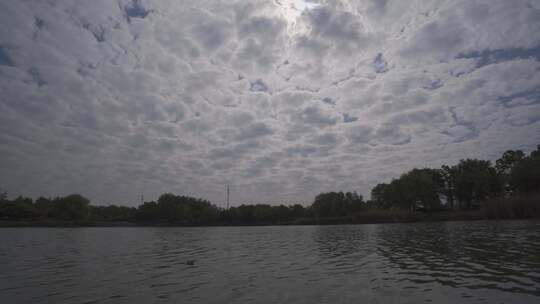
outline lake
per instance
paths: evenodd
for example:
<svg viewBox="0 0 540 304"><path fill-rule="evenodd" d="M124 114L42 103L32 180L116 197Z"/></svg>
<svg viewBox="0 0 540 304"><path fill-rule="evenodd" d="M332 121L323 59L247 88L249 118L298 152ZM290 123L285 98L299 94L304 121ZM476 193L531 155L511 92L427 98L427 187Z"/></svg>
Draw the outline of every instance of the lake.
<svg viewBox="0 0 540 304"><path fill-rule="evenodd" d="M2 303L332 303L540 303L540 221L479 221L471 222L364 225L177 228L123 227L107 228L0 228L0 297Z"/></svg>

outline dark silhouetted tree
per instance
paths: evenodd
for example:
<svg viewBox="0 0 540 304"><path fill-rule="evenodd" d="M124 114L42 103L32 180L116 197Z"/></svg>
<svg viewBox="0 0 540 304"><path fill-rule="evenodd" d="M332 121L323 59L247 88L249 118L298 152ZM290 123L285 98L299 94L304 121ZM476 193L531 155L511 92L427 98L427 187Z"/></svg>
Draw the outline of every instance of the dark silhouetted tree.
<svg viewBox="0 0 540 304"><path fill-rule="evenodd" d="M390 189L390 185L385 183L380 183L375 186L371 191L371 201L372 201L375 208L380 209L387 209L391 208L392 204L391 199L389 196L391 190Z"/></svg>
<svg viewBox="0 0 540 304"><path fill-rule="evenodd" d="M508 183L510 188L522 193L534 192L535 191L540 191L540 144L536 150L532 151L529 156L525 157L519 161L516 162L511 169L508 175Z"/></svg>
<svg viewBox="0 0 540 304"><path fill-rule="evenodd" d="M62 220L84 220L88 218L89 212L89 207L90 203L88 199L78 194L73 194L65 197L57 198L53 200L53 207L51 213L52 217Z"/></svg>
<svg viewBox="0 0 540 304"><path fill-rule="evenodd" d="M52 212L54 205L51 199L43 197L39 197L35 202L34 205L37 211L39 217L45 218L50 217L52 216Z"/></svg>
<svg viewBox="0 0 540 304"><path fill-rule="evenodd" d="M461 209L471 209L479 207L479 203L483 200L500 195L502 191L502 184L495 169L491 165L490 161L471 159L461 160L457 165L450 167L450 185Z"/></svg>
<svg viewBox="0 0 540 304"><path fill-rule="evenodd" d="M0 203L6 202L7 200L7 192L3 191L0 190Z"/></svg>
<svg viewBox="0 0 540 304"><path fill-rule="evenodd" d="M135 215L136 209L124 206L108 205L110 206L90 206L90 219L97 221L131 221L135 219Z"/></svg>
<svg viewBox="0 0 540 304"><path fill-rule="evenodd" d="M442 181L441 176L438 170L430 169L414 169L401 176L397 182L399 183L397 196L401 197L400 204L402 208L410 210L424 210L429 211L436 210L441 208L441 202L439 197L442 187Z"/></svg>
<svg viewBox="0 0 540 304"><path fill-rule="evenodd" d="M142 222L148 222L155 221L159 220L160 215L160 211L157 203L155 202L144 202L144 203L138 206L136 213L136 220Z"/></svg>
<svg viewBox="0 0 540 304"><path fill-rule="evenodd" d="M318 217L336 217L350 215L354 212L362 210L364 206L363 198L355 192L349 192L345 193L341 192L329 192L327 193L322 193L316 196L314 202L311 207L314 213Z"/></svg>
<svg viewBox="0 0 540 304"><path fill-rule="evenodd" d="M524 152L520 150L509 150L504 152L502 156L496 161L495 168L500 179L504 190L510 194L517 189L510 182L510 174L515 166L524 160L526 156Z"/></svg>
<svg viewBox="0 0 540 304"><path fill-rule="evenodd" d="M371 198L375 205L382 209L387 209L392 208L408 210L435 210L441 208L441 202L439 196L443 188L443 181L439 171L432 169L414 169L393 180L388 184L379 184L372 189Z"/></svg>
<svg viewBox="0 0 540 304"><path fill-rule="evenodd" d="M452 168L444 164L439 171L441 187L440 192L444 196L446 203L446 207L449 209L453 209L457 207L455 204L455 192L454 185L452 177Z"/></svg>
<svg viewBox="0 0 540 304"><path fill-rule="evenodd" d="M0 218L19 220L25 219L26 220L32 219L36 217L36 211L33 205L32 199L21 196L19 196L11 201L7 199L7 195L2 199L2 203L0 203Z"/></svg>

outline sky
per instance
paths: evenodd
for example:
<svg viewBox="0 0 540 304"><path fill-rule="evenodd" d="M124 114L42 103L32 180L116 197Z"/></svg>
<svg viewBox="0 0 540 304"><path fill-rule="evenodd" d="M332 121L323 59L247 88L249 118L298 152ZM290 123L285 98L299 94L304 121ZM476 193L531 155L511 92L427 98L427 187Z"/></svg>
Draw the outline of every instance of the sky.
<svg viewBox="0 0 540 304"><path fill-rule="evenodd" d="M236 1L136 0L0 0L0 189L10 195L53 196L80 193L96 204L139 205L141 196L152 201L165 191L204 198L221 207L225 204L226 184L230 185L232 206L244 203L311 203L316 194L327 191L355 191L367 197L374 184L388 181L415 167L437 167L467 158L496 159L507 149L533 150L540 141L540 0L435 1L349 0L240 0Z"/></svg>

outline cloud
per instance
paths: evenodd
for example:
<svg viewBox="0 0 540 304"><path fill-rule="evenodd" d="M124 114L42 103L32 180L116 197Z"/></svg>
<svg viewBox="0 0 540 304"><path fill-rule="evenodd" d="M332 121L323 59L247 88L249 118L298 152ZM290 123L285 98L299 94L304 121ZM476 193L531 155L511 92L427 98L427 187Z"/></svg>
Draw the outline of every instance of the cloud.
<svg viewBox="0 0 540 304"><path fill-rule="evenodd" d="M324 97L322 100L322 102L327 103L325 104L336 105L336 100L335 102L332 98L328 97Z"/></svg>
<svg viewBox="0 0 540 304"><path fill-rule="evenodd" d="M264 16L253 16L240 23L238 27L238 35L244 39L248 37L254 37L258 40L266 45L271 46L277 41L284 32L286 25L283 19Z"/></svg>
<svg viewBox="0 0 540 304"><path fill-rule="evenodd" d="M400 51L404 56L416 58L423 60L427 59L440 60L448 60L459 52L459 50L463 48L465 31L462 25L452 20L448 19L449 20L434 20L422 26L408 44Z"/></svg>
<svg viewBox="0 0 540 304"><path fill-rule="evenodd" d="M40 73L39 69L35 68L31 68L28 70L28 74L32 77L32 81L39 87L40 87L46 84L46 82L42 77Z"/></svg>
<svg viewBox="0 0 540 304"><path fill-rule="evenodd" d="M227 41L229 34L227 29L231 26L227 22L213 18L209 18L209 22L208 20L203 21L203 23L196 25L193 29L193 35L196 39L206 50L213 51L217 49Z"/></svg>
<svg viewBox="0 0 540 304"><path fill-rule="evenodd" d="M349 129L347 135L351 143L351 144L355 145L362 144L367 144L371 140L373 132L373 128L369 126L363 125L355 125L355 126Z"/></svg>
<svg viewBox="0 0 540 304"><path fill-rule="evenodd" d="M12 60L7 51L6 47L0 46L0 65L11 66L13 66L14 65Z"/></svg>
<svg viewBox="0 0 540 304"><path fill-rule="evenodd" d="M268 92L268 86L260 79L258 79L253 82L250 83L250 91L255 92Z"/></svg>
<svg viewBox="0 0 540 304"><path fill-rule="evenodd" d="M384 58L382 53L378 53L374 60L373 61L373 66L376 73L384 73L388 71L388 64Z"/></svg>
<svg viewBox="0 0 540 304"><path fill-rule="evenodd" d="M124 8L125 16L128 22L130 22L132 17L133 18L146 18L152 11L145 8L143 5L141 0L131 0L128 4L124 6Z"/></svg>
<svg viewBox="0 0 540 304"><path fill-rule="evenodd" d="M363 37L363 25L357 16L347 11L341 11L330 6L322 6L308 12L306 15L311 29L309 34L311 39L319 39L337 44L338 43L347 46L359 45L362 41Z"/></svg>
<svg viewBox="0 0 540 304"><path fill-rule="evenodd" d="M322 128L331 126L335 125L338 121L338 119L320 108L313 106L311 106L304 109L300 114L298 119L303 123L307 125L316 126L314 127Z"/></svg>
<svg viewBox="0 0 540 304"><path fill-rule="evenodd" d="M383 125L378 128L373 135L373 139L372 141L376 144L382 143L383 144L399 145L403 145L407 144L411 142L411 136L402 131L398 126L392 125Z"/></svg>
<svg viewBox="0 0 540 304"><path fill-rule="evenodd" d="M268 1L199 1L195 2L128 0L95 2L10 1L0 7L0 187L13 195L52 196L80 192L96 203L136 204L142 191L149 200L164 192L188 193L221 203L225 183L230 184L235 202L309 202L322 190L357 190L367 197L373 184L386 181L411 168L454 163L462 157L494 158L508 148L533 149L540 141L539 91L540 77L540 6L534 1L521 0L435 1L324 1L300 11Z"/></svg>
<svg viewBox="0 0 540 304"><path fill-rule="evenodd" d="M466 53L458 54L455 59L474 59L475 63L475 68L480 68L492 64L519 59L526 59L533 58L540 61L540 46L532 48L526 48L494 49L496 50L487 49L480 51L474 51Z"/></svg>
<svg viewBox="0 0 540 304"><path fill-rule="evenodd" d="M273 131L265 124L261 122L257 122L259 123L254 123L241 130L239 134L237 135L236 139L239 140L244 140L249 139L266 136L273 134Z"/></svg>
<svg viewBox="0 0 540 304"><path fill-rule="evenodd" d="M346 123L350 123L358 120L358 117L354 117L349 115L348 113L344 113L343 116L343 122Z"/></svg>
<svg viewBox="0 0 540 304"><path fill-rule="evenodd" d="M322 146L329 146L336 147L340 141L338 136L336 134L332 133L323 133L325 134L318 135L314 137L311 141L314 145L315 144Z"/></svg>

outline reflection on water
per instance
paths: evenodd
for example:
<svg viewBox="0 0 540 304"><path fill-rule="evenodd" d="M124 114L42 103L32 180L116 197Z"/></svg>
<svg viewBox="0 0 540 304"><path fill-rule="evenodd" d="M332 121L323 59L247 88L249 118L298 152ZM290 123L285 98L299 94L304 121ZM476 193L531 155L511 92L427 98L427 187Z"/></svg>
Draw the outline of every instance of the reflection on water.
<svg viewBox="0 0 540 304"><path fill-rule="evenodd" d="M491 296L501 292L540 297L540 226L534 223L499 223L489 222L482 225L458 224L454 223L434 225L401 225L403 229L398 229L381 226L379 235L380 243L377 247L378 251L389 262L388 266L394 274L394 281L419 289L424 288L431 289L444 286L462 290L462 297L473 297L490 302L499 298Z"/></svg>
<svg viewBox="0 0 540 304"><path fill-rule="evenodd" d="M281 303L423 303L540 303L540 222L484 222L338 226L175 228L87 228L71 229L21 228L0 230L0 297L2 303Z"/></svg>

